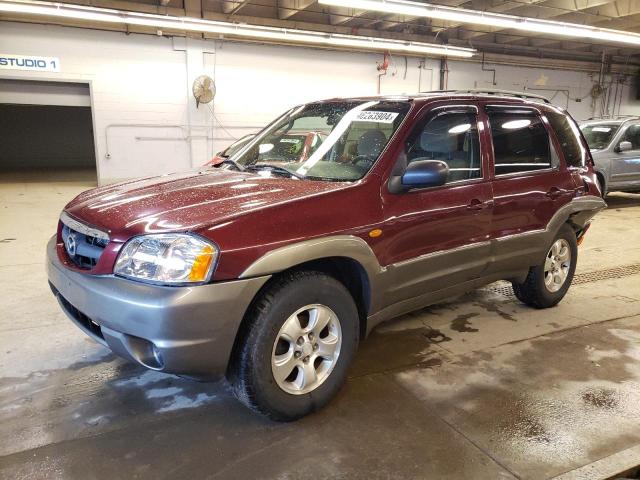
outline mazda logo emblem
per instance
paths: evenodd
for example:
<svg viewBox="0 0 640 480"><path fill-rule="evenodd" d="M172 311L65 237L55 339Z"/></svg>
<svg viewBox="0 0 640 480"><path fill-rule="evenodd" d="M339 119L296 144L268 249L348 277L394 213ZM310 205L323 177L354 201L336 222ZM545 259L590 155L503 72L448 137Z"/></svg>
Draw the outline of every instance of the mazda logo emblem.
<svg viewBox="0 0 640 480"><path fill-rule="evenodd" d="M75 236L73 234L69 234L66 238L64 243L68 254L72 257L76 255L76 251L77 247Z"/></svg>

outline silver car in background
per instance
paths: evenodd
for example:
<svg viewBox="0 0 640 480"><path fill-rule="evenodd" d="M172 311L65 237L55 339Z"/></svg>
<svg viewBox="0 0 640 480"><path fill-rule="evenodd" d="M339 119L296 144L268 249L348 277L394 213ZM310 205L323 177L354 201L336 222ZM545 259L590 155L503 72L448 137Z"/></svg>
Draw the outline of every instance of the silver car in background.
<svg viewBox="0 0 640 480"><path fill-rule="evenodd" d="M612 119L588 120L580 123L580 128L590 148L595 164L597 176L603 196L612 191L640 192L640 117L620 117Z"/></svg>

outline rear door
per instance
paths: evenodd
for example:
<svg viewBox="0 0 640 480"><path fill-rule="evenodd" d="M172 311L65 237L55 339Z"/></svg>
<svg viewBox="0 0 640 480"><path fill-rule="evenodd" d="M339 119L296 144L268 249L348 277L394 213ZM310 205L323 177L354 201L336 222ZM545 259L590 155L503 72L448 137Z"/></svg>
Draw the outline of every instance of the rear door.
<svg viewBox="0 0 640 480"><path fill-rule="evenodd" d="M492 143L492 163L494 203L491 235L495 240L493 247L493 263L489 268L488 273L515 273L538 262L540 251L545 249L545 230L556 211L570 201L575 194L576 186L571 174L561 160L555 142L549 134L550 126L541 111L533 106L485 105L485 121Z"/></svg>
<svg viewBox="0 0 640 480"><path fill-rule="evenodd" d="M402 172L408 163L420 160L442 160L449 165L449 179L445 185L431 188L417 189L393 195L384 186L382 191L385 222L383 240L380 245L381 263L387 267L388 282L384 300L387 305L440 290L477 277L486 268L490 247L489 239L492 203L491 186L487 175L488 163L487 152L480 147L478 112L477 106L466 104L452 105L449 101L446 106L434 108L428 105L418 117L404 141L396 167Z"/></svg>

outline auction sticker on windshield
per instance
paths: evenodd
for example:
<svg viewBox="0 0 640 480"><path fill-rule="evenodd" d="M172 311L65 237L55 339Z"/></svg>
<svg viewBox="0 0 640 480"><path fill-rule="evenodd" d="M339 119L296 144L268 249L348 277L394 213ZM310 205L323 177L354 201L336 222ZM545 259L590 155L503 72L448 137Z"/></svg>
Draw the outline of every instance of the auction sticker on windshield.
<svg viewBox="0 0 640 480"><path fill-rule="evenodd" d="M392 123L399 114L395 112L373 111L362 111L356 116L355 121L363 121L383 123Z"/></svg>

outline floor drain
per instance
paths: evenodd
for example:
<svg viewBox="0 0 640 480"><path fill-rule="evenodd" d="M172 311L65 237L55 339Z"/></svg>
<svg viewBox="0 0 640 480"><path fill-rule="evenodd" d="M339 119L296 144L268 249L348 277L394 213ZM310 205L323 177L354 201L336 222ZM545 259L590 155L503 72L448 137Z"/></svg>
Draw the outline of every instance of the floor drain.
<svg viewBox="0 0 640 480"><path fill-rule="evenodd" d="M624 277L636 274L640 274L640 264L632 264L595 271L576 274L572 282L573 285L588 283L597 281ZM508 297L514 296L514 293L511 284L506 282L499 282L487 288L490 291Z"/></svg>
<svg viewBox="0 0 640 480"><path fill-rule="evenodd" d="M640 264L631 264L607 269L590 272L587 272L575 275L572 284L578 284L587 283L602 280L624 277L640 273Z"/></svg>
<svg viewBox="0 0 640 480"><path fill-rule="evenodd" d="M489 287L488 290L494 293L502 295L509 297L514 296L513 288L512 288L511 284L507 283L499 283L501 284L494 285Z"/></svg>

